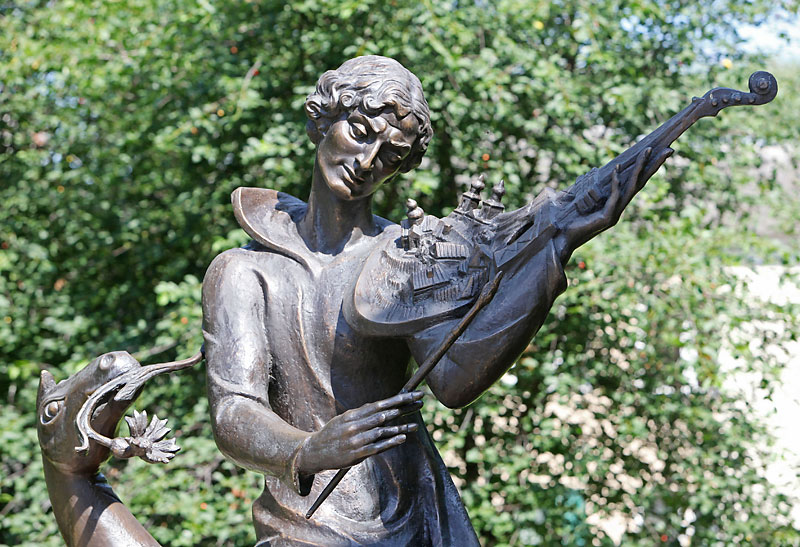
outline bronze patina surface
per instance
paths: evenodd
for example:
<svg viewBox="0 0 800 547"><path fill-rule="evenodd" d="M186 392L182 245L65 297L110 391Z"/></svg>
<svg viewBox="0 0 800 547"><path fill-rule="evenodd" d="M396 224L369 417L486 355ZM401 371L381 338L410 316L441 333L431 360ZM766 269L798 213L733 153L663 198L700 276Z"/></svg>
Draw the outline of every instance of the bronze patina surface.
<svg viewBox="0 0 800 547"><path fill-rule="evenodd" d="M752 74L749 93L719 87L707 93L605 166L590 171L564 191L547 190L519 210L505 212L502 180L488 186L479 176L451 214L441 219L427 214L409 199L407 218L399 225L371 214L374 192L419 165L432 137L429 110L418 79L393 59L366 55L323 74L305 105L308 133L317 150L308 202L271 189L239 188L232 195L235 218L253 240L247 246L222 253L210 265L203 284L203 326L212 424L218 447L231 461L265 475L265 490L252 508L259 545L478 545L477 537L450 477L419 415L422 393L414 390L424 378L437 400L452 408L471 403L508 370L541 326L556 297L567 287L564 266L576 248L616 223L627 204L672 153L669 145L701 117L714 116L725 106L765 104L777 94L776 80L765 71ZM103 356L60 385L43 373L39 398L40 436L49 490L61 529L69 545L127 545L156 543L96 475L110 448L119 457L138 455L149 461L168 461L176 450L161 421L134 417L131 437L112 439L114 427L155 369L144 369L123 352ZM198 361L200 356L156 369L173 370ZM413 375L412 360L423 365Z"/></svg>

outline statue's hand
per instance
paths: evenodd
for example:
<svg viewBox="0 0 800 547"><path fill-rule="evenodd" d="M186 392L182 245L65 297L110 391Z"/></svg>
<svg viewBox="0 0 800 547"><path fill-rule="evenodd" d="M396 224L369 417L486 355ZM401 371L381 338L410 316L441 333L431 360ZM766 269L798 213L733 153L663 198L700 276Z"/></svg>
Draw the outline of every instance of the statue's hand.
<svg viewBox="0 0 800 547"><path fill-rule="evenodd" d="M611 182L610 193L603 207L588 214L582 215L565 223L563 230L557 240L557 246L562 257L568 257L578 247L599 233L613 226L618 222L623 211L635 195L671 154L673 149L666 148L651 157L652 148L646 148L637 155L634 164L621 172L618 165L611 173Z"/></svg>
<svg viewBox="0 0 800 547"><path fill-rule="evenodd" d="M299 472L303 475L311 475L323 470L346 468L359 463L369 457L401 444L406 441L406 434L416 431L418 427L417 423L385 426L386 423L403 415L415 412L421 408L423 393L418 390L364 405L358 408L349 410L333 418L319 431L312 434L302 444L296 460Z"/></svg>
<svg viewBox="0 0 800 547"><path fill-rule="evenodd" d="M631 200L637 191L641 188L640 177L643 167L650 155L652 149L648 148L638 155L631 172L626 174L625 181L621 184L619 178L619 165L612 173L611 191L603 208L588 215L581 217L580 220L574 222L570 228L579 238L583 238L587 234L592 234L612 226L617 223L625 207ZM619 187L624 186L624 191Z"/></svg>

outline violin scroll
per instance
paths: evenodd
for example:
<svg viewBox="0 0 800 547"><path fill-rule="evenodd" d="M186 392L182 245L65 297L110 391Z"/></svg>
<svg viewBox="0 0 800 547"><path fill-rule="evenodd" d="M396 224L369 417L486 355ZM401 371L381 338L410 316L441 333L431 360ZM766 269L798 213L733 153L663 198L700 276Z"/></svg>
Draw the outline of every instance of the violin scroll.
<svg viewBox="0 0 800 547"><path fill-rule="evenodd" d="M705 107L698 117L715 116L724 108L728 106L745 105L758 105L765 104L773 100L777 94L778 86L776 79L771 73L764 71L756 71L750 77L748 83L749 93L723 87L715 88L706 93L702 98L694 98L693 102Z"/></svg>

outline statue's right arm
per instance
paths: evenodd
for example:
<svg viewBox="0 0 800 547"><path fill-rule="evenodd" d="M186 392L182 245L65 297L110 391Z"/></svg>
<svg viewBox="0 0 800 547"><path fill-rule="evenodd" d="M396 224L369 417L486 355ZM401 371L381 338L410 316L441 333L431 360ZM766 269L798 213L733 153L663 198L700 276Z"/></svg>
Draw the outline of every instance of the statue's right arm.
<svg viewBox="0 0 800 547"><path fill-rule="evenodd" d="M295 460L296 452L310 434L292 426L282 419L271 409L268 397L270 366L265 318L270 290L247 256L248 251L235 249L219 255L208 269L203 286L203 321L208 387L212 426L218 447L229 458L240 466L263 473L284 478L300 492L300 483Z"/></svg>
<svg viewBox="0 0 800 547"><path fill-rule="evenodd" d="M203 324L212 427L218 447L229 458L240 466L284 479L302 496L308 493L315 473L325 469L337 469L351 466L371 456L404 442L407 434L417 429L416 423L389 426L383 425L402 414L417 411L421 405L422 392L407 393L349 410L330 419L319 431L307 432L292 426L272 410L268 396L272 363L269 351L269 330L266 321L270 292L267 280L249 255L252 251L233 249L218 256L209 267L203 285Z"/></svg>

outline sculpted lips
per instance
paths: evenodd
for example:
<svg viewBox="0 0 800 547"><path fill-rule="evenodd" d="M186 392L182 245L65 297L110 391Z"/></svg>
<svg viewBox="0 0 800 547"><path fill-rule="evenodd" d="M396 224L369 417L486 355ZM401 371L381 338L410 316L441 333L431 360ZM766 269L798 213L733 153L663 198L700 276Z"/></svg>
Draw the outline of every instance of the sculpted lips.
<svg viewBox="0 0 800 547"><path fill-rule="evenodd" d="M342 166L346 174L346 178L353 184L360 185L364 183L366 179L356 176L355 174L347 165L343 164Z"/></svg>

